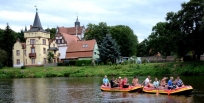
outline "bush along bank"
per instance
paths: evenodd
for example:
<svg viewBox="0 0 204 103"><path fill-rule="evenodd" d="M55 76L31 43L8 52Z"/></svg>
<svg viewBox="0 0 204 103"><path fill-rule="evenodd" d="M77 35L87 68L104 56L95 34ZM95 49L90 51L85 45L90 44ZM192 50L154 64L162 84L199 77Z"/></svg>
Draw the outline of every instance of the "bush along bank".
<svg viewBox="0 0 204 103"><path fill-rule="evenodd" d="M42 67L26 67L25 69L15 68L6 68L0 69L0 78L34 78L53 77L70 77L68 76L75 77L84 77L99 76L103 77L104 75L113 76L132 76L136 75L140 76L153 75L157 76L158 75L162 76L167 75L203 75L204 73L204 63L202 62L185 62L183 63L152 63L140 64L112 65L107 65L87 66L61 66L44 68Z"/></svg>

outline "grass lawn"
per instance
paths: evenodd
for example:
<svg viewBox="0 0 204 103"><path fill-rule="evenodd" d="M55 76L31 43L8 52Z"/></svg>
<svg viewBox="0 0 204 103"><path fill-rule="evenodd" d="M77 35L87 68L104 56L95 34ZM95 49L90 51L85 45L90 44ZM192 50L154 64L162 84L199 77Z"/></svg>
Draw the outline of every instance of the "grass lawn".
<svg viewBox="0 0 204 103"><path fill-rule="evenodd" d="M144 75L162 75L173 74L178 75L176 74L183 75L203 75L204 73L204 63L202 62L198 62L180 63L177 62L173 63L155 63L137 64L117 65L111 65L113 66L107 65L87 66L60 66L44 68L45 67L26 67L26 69L4 67L3 69L0 69L0 78L34 78L53 77L70 77L68 76L77 77L81 77L98 76L102 76L106 75L111 76L111 75L116 76L125 76Z"/></svg>

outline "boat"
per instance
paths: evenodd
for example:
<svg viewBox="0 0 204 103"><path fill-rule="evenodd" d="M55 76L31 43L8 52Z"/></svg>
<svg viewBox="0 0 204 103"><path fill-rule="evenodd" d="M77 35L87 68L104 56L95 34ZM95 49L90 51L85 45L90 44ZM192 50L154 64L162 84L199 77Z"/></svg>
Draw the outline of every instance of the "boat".
<svg viewBox="0 0 204 103"><path fill-rule="evenodd" d="M178 87L174 89L170 90L161 88L155 88L145 87L147 86L143 87L143 92L148 93L160 94L173 95L190 95L193 89L193 88L194 87L190 86L185 85L187 86Z"/></svg>
<svg viewBox="0 0 204 103"><path fill-rule="evenodd" d="M127 88L118 87L110 88L112 87L102 85L101 87L101 91L115 92L134 92L142 90L142 87L144 86L140 85L134 86L130 86Z"/></svg>

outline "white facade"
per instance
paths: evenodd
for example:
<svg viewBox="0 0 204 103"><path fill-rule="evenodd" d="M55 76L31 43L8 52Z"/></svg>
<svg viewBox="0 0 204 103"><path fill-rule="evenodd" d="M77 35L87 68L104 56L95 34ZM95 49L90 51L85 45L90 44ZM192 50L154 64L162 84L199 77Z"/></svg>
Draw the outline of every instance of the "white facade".
<svg viewBox="0 0 204 103"><path fill-rule="evenodd" d="M67 46L58 46L60 55L59 59L65 59L66 58L66 54Z"/></svg>

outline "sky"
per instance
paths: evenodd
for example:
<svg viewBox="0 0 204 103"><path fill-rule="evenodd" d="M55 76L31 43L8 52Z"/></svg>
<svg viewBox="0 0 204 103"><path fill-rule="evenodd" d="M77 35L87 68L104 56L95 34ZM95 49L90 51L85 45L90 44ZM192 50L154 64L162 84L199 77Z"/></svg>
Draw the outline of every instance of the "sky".
<svg viewBox="0 0 204 103"><path fill-rule="evenodd" d="M171 11L176 12L181 9L181 4L190 0L0 0L0 28L4 30L8 22L11 29L17 32L20 32L20 30L25 28L26 25L29 30L30 25L33 25L34 18L35 16L36 10L35 6L37 5L39 17L42 25L44 29L49 28L63 27L73 27L77 17L77 15L81 25L88 26L86 25L90 23L95 24L99 24L99 22L106 22L108 26L123 25L127 25L133 30L135 35L137 35L139 42L143 41L146 38L151 34L152 28L156 23L165 21L166 14Z"/></svg>

